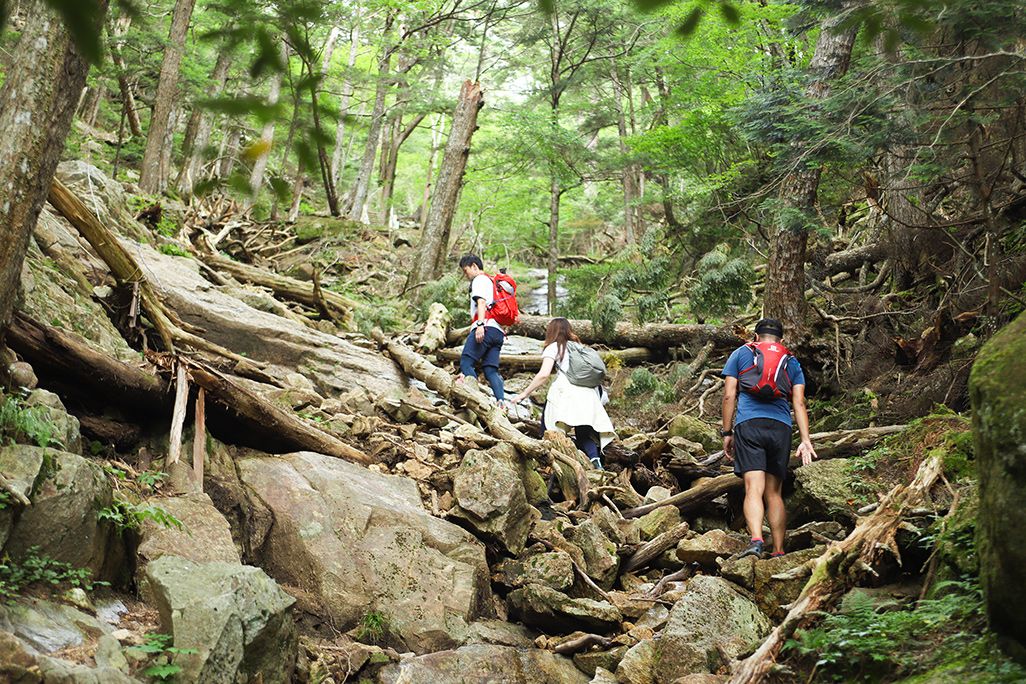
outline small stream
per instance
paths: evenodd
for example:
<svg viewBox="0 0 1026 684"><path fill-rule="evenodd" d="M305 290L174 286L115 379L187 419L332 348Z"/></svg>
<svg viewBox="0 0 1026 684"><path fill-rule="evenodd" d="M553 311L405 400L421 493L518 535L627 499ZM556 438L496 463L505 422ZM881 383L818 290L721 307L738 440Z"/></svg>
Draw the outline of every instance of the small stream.
<svg viewBox="0 0 1026 684"><path fill-rule="evenodd" d="M535 268L527 271L525 275L537 280L537 286L529 290L525 288L526 296L518 297L521 311L528 314L537 315L547 315L548 311L547 300L547 269L541 268ZM562 278L557 278L556 294L558 300L563 298L568 294Z"/></svg>

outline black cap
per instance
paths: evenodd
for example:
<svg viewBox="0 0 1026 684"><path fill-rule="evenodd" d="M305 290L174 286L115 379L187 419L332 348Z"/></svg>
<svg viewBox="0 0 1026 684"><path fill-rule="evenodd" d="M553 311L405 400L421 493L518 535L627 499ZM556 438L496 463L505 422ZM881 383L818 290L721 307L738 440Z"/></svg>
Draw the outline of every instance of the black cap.
<svg viewBox="0 0 1026 684"><path fill-rule="evenodd" d="M767 334L782 338L784 330L782 323L778 320L774 319L765 318L758 321L755 326L755 334Z"/></svg>

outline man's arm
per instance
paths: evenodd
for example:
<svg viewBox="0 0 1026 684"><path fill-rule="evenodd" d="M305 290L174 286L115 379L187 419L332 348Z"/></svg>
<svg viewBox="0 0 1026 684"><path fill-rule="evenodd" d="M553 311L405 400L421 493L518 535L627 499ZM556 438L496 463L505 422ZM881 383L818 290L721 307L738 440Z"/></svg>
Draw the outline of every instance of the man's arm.
<svg viewBox="0 0 1026 684"><path fill-rule="evenodd" d="M724 377L724 393L721 412L722 416L722 430L725 432L732 429L735 414L737 394L738 378L731 376ZM723 451L728 460L732 460L733 456L733 435L723 437Z"/></svg>
<svg viewBox="0 0 1026 684"><path fill-rule="evenodd" d="M487 305L484 298L479 297L475 299L477 313L475 319L475 337L478 342L482 342L484 338L484 323L486 319Z"/></svg>
<svg viewBox="0 0 1026 684"><path fill-rule="evenodd" d="M812 445L809 430L809 422L805 397L805 384L793 386L792 395L792 402L794 410L795 419L798 425L801 442L797 450L797 454L801 459L803 465L808 465L817 455Z"/></svg>

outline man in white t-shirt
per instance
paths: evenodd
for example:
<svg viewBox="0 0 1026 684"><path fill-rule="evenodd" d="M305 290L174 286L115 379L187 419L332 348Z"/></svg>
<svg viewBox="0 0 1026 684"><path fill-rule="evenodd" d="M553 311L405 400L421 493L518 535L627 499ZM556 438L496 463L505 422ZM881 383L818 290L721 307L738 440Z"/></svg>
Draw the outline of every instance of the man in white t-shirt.
<svg viewBox="0 0 1026 684"><path fill-rule="evenodd" d="M497 401L504 402L504 382L498 370L501 350L506 335L497 322L488 315L490 306L494 300L494 289L492 279L484 273L482 260L477 255L467 254L460 259L459 265L464 275L470 282L470 308L472 327L462 352L460 360L461 376L477 378L476 365L480 362L485 376Z"/></svg>

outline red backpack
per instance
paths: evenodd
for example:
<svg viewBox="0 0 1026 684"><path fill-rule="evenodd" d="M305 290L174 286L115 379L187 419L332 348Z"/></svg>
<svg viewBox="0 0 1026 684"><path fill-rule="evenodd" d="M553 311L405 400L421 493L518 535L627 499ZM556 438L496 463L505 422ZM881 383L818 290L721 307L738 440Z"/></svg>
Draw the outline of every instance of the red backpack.
<svg viewBox="0 0 1026 684"><path fill-rule="evenodd" d="M785 346L778 342L763 341L745 345L752 351L754 358L753 365L740 371L738 378L741 389L763 400L772 400L791 397L792 381L788 373L788 360L793 357Z"/></svg>
<svg viewBox="0 0 1026 684"><path fill-rule="evenodd" d="M515 325L519 320L519 309L516 297L516 281L502 270L494 276L490 276L493 284L493 303L489 305L485 317L494 320L500 325L507 326Z"/></svg>

